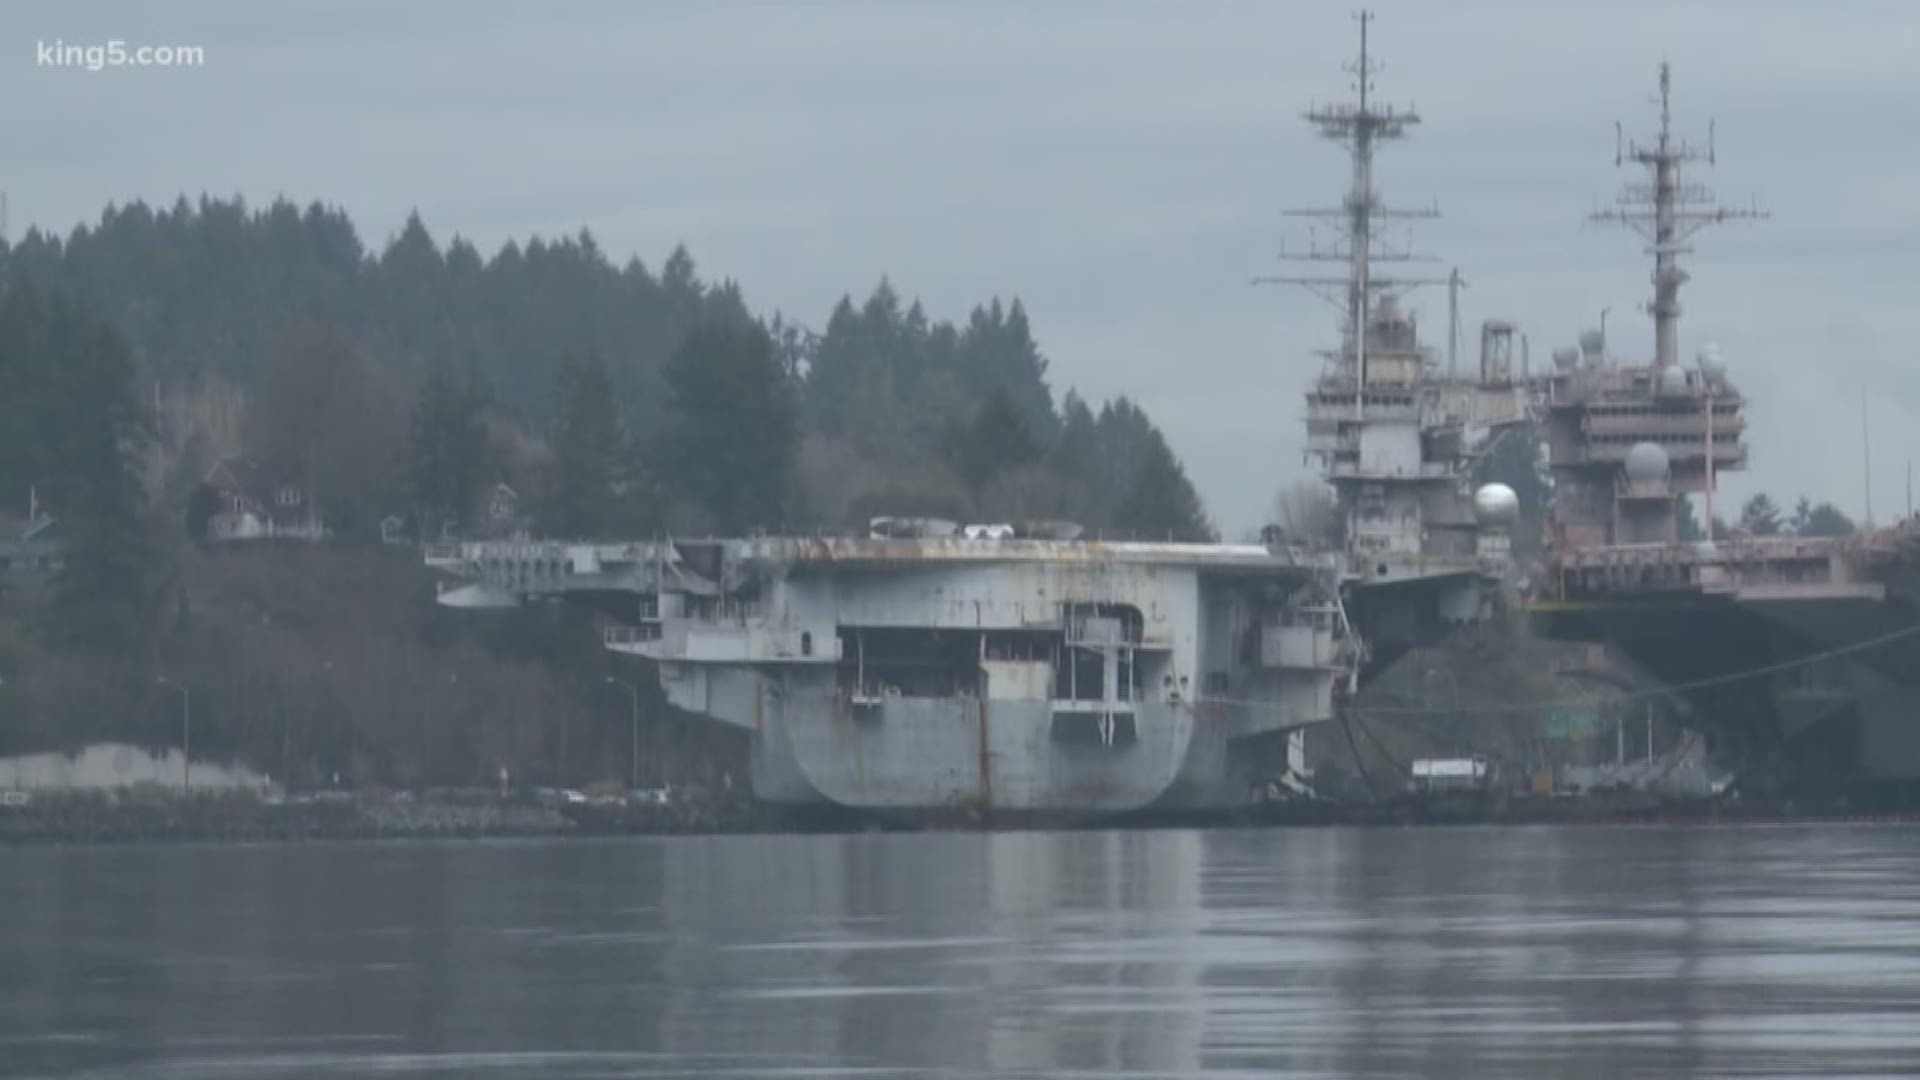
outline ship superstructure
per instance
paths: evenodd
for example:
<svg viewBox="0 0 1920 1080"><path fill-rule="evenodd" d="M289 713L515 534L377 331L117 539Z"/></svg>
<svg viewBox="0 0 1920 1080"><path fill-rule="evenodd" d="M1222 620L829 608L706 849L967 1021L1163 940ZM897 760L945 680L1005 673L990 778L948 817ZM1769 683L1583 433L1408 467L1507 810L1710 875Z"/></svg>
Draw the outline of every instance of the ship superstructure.
<svg viewBox="0 0 1920 1080"><path fill-rule="evenodd" d="M1739 771L1746 791L1794 787L1818 797L1891 797L1909 806L1920 771L1920 728L1913 721L1920 657L1920 520L1838 536L1729 534L1696 538L1680 536L1680 500L1704 495L1703 531L1712 527L1717 476L1746 465L1744 402L1716 349L1701 347L1692 366L1681 363L1679 288L1688 278L1679 263L1691 235L1707 225L1765 217L1759 210L1720 208L1705 188L1684 178L1685 166L1714 160L1714 151L1676 138L1671 123L1671 72L1659 70L1659 129L1651 141L1619 144L1616 161L1644 167L1647 181L1627 186L1614 207L1591 215L1594 221L1628 226L1646 237L1652 261L1654 347L1650 361L1618 364L1599 330L1582 333L1579 346L1555 350L1553 369L1538 380L1537 408L1542 413L1555 485L1542 577L1532 604L1538 626L1554 636L1606 641L1687 698L1721 759Z"/></svg>
<svg viewBox="0 0 1920 1080"><path fill-rule="evenodd" d="M1421 119L1415 111L1380 103L1372 92L1377 64L1369 52L1370 13L1362 11L1352 101L1310 107L1303 117L1324 136L1345 148L1351 163L1350 185L1340 206L1290 212L1311 220L1317 233L1306 249L1280 253L1283 260L1338 264L1344 272L1255 279L1303 286L1341 310L1340 342L1322 353L1323 369L1306 396L1306 448L1335 492L1344 530L1344 575L1355 595L1356 619L1371 640L1379 639L1367 610L1384 605L1420 609L1416 622L1434 624L1465 622L1484 614L1487 583L1507 573L1505 529L1514 517L1510 492L1476 501L1469 480L1475 444L1489 429L1525 421L1524 344L1516 365L1514 324L1490 319L1482 328L1479 371L1467 376L1441 368L1433 350L1421 341L1416 315L1402 304L1405 294L1419 285L1457 284L1457 275L1430 277L1381 272L1381 265L1431 261L1387 240L1384 228L1395 221L1435 217L1437 209L1395 209L1383 204L1373 180L1376 150L1405 136ZM1403 585L1422 595L1366 598L1363 594ZM1404 627L1385 631L1404 638L1419 631Z"/></svg>
<svg viewBox="0 0 1920 1080"><path fill-rule="evenodd" d="M1646 168L1647 181L1626 185L1613 208L1590 214L1590 221L1628 226L1647 238L1653 261L1654 296L1647 306L1656 330L1651 363L1622 366L1609 356L1603 330L1583 332L1578 345L1554 350L1552 371L1543 378L1539 402L1555 484L1548 543L1556 551L1612 545L1678 542L1679 500L1703 493L1710 522L1717 474L1746 466L1744 403L1715 348L1702 348L1692 369L1682 366L1678 346L1679 289L1688 276L1677 260L1691 250L1687 238L1710 224L1764 217L1762 211L1721 208L1704 186L1684 179L1683 166L1713 159L1711 143L1705 149L1674 136L1671 121L1671 72L1664 63L1659 74L1660 129L1648 143L1624 143L1616 149L1616 164L1628 161Z"/></svg>

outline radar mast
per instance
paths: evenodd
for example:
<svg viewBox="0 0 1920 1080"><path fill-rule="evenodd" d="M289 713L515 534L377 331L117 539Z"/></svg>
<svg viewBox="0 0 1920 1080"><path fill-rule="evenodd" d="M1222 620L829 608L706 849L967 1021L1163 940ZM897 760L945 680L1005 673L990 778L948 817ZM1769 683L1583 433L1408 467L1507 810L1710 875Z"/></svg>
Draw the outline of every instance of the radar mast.
<svg viewBox="0 0 1920 1080"><path fill-rule="evenodd" d="M1704 149L1672 135L1670 104L1670 65L1664 61L1659 68L1660 127L1652 143L1624 142L1616 122L1616 167L1629 159L1649 170L1650 181L1626 184L1616 199L1616 209L1594 211L1589 221L1625 225L1650 241L1646 251L1656 257L1652 281L1656 291L1649 307L1655 326L1655 368L1663 370L1678 363L1677 323L1681 310L1677 293L1689 275L1677 264L1679 255L1693 253L1686 240L1705 226L1733 221L1766 219L1771 215L1759 209L1729 209L1717 205L1713 193L1705 186L1683 180L1681 165L1698 161L1716 164L1712 123Z"/></svg>
<svg viewBox="0 0 1920 1080"><path fill-rule="evenodd" d="M1373 157L1377 145L1401 138L1421 119L1414 109L1379 104L1373 97L1373 75L1382 68L1369 52L1370 11L1362 10L1354 15L1359 25L1358 59L1342 68L1353 75L1355 96L1351 101L1312 106L1302 114L1325 137L1347 148L1351 164L1351 185L1340 207L1285 210L1286 216L1308 218L1330 226L1336 237L1324 246L1314 237L1304 252L1279 252L1284 261L1346 263L1347 276L1297 275L1257 278L1256 282L1297 284L1343 309L1346 346L1335 358L1343 375L1353 381L1356 414L1367 378L1367 336L1365 329L1373 297L1396 295L1420 284L1445 284L1446 278L1415 278L1374 275L1375 263L1433 262L1432 258L1384 243L1376 226L1392 220L1438 217L1438 209L1395 209L1382 204L1373 186Z"/></svg>

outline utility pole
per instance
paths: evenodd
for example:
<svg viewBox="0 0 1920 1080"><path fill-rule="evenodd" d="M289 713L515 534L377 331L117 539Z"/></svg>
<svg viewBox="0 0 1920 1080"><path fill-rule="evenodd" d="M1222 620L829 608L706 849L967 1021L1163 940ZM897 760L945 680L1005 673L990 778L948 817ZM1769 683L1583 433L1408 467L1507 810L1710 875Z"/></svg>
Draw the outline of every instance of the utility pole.
<svg viewBox="0 0 1920 1080"><path fill-rule="evenodd" d="M640 759L639 726L640 713L638 689L633 683L610 675L605 677L606 684L623 686L629 692L631 705L630 762L630 777L629 790L637 790L639 786L639 765Z"/></svg>
<svg viewBox="0 0 1920 1080"><path fill-rule="evenodd" d="M1873 525L1871 467L1871 443L1870 438L1867 395L1863 390L1862 403L1863 467L1863 480L1865 500L1865 526L1870 529Z"/></svg>
<svg viewBox="0 0 1920 1080"><path fill-rule="evenodd" d="M183 791L191 791L191 723L190 692L185 685L175 682L163 674L155 678L158 685L169 686L178 691L181 697L182 711Z"/></svg>

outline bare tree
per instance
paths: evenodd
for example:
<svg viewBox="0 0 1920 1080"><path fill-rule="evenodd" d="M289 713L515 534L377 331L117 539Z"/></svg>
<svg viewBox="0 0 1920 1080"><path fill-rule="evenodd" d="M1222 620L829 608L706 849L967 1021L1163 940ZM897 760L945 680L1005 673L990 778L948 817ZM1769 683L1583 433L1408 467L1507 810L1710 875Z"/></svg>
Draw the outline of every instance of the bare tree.
<svg viewBox="0 0 1920 1080"><path fill-rule="evenodd" d="M1333 491L1323 482L1312 479L1300 479L1280 488L1273 497L1269 510L1271 521L1282 529L1289 540L1319 547L1340 545L1340 520Z"/></svg>

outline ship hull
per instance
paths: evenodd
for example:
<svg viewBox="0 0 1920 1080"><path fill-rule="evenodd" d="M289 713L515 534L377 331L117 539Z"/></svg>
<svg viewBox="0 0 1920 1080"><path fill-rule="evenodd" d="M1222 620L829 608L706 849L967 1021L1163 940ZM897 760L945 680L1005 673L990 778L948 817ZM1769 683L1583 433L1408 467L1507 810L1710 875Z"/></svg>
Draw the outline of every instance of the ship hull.
<svg viewBox="0 0 1920 1080"><path fill-rule="evenodd" d="M443 594L442 603L467 606L476 590L517 602L523 594L566 595L640 620L607 626L607 648L648 664L669 705L747 733L753 794L766 803L790 807L837 807L883 815L1066 819L1236 809L1287 772L1300 730L1332 716L1332 689L1349 671L1354 653L1335 603L1333 568L1268 546L984 538L756 538L666 542L470 544L429 555L475 584Z"/></svg>
<svg viewBox="0 0 1920 1080"><path fill-rule="evenodd" d="M756 724L749 743L754 793L764 802L791 807L840 807L892 818L1026 821L1074 823L1142 813L1227 811L1252 802L1266 773L1284 761L1284 731L1253 737L1234 734L1234 719L1220 710L1146 701L1115 717L1104 735L1100 715L1059 713L1050 701L965 698L895 699L856 705L823 679L811 687L769 674L754 689Z"/></svg>
<svg viewBox="0 0 1920 1080"><path fill-rule="evenodd" d="M1869 795L1877 789L1906 790L1920 783L1920 632L1920 613L1903 600L1813 599L1746 601L1675 598L1603 605L1545 616L1541 625L1555 637L1610 641L1688 699L1721 757L1780 786L1809 793L1827 790Z"/></svg>

